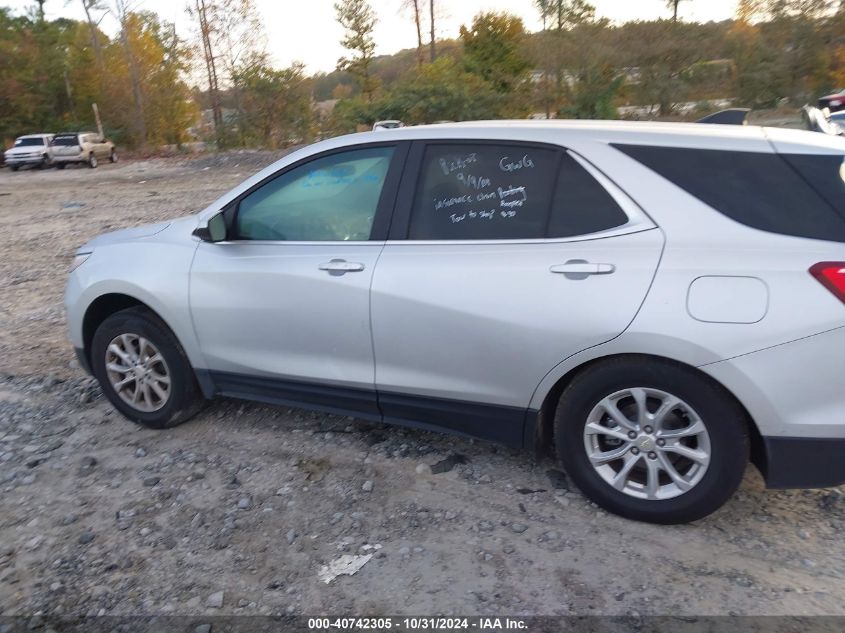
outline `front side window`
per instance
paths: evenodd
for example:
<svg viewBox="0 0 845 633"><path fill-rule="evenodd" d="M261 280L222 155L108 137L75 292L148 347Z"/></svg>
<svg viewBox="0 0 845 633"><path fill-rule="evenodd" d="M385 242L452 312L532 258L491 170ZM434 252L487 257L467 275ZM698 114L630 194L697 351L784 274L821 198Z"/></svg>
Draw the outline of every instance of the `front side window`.
<svg viewBox="0 0 845 633"><path fill-rule="evenodd" d="M408 238L412 240L461 240L536 239L544 237L560 153L554 150L522 145L461 143L457 144L432 144L426 148L422 163L420 178L413 203Z"/></svg>
<svg viewBox="0 0 845 633"><path fill-rule="evenodd" d="M283 241L352 241L369 239L379 201L394 151L392 147L374 147L343 152L319 158L294 168L256 189L240 201L236 218L236 234L239 239Z"/></svg>

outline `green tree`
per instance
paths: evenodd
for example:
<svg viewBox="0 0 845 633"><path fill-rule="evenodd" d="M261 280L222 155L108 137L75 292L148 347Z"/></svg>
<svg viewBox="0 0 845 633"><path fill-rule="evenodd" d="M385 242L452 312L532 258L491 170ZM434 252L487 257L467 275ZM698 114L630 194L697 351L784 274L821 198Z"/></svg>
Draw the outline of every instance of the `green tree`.
<svg viewBox="0 0 845 633"><path fill-rule="evenodd" d="M308 139L312 122L311 93L310 81L305 77L303 64L296 63L289 67L278 70L271 67L265 58L257 58L254 63L243 66L236 76L234 81L241 91L241 111L238 121L247 145L275 148L282 147Z"/></svg>
<svg viewBox="0 0 845 633"><path fill-rule="evenodd" d="M351 52L352 56L339 59L337 65L338 70L346 71L356 78L360 88L367 101L371 102L379 84L378 79L373 74L371 69L375 50L375 42L373 36L373 32L377 19L374 12L366 0L342 0L334 5L338 22L346 30L341 42L342 46Z"/></svg>
<svg viewBox="0 0 845 633"><path fill-rule="evenodd" d="M441 55L433 63L425 64L421 69L410 72L374 101L367 102L361 98L345 99L338 103L333 114L333 131L340 133L354 130L359 126L371 126L375 120L398 119L408 124L422 124L445 120L452 121L524 116L527 112L523 105L521 110L506 95L496 92L491 85L480 76L466 71L460 63L450 56Z"/></svg>
<svg viewBox="0 0 845 633"><path fill-rule="evenodd" d="M519 17L505 13L486 12L476 15L470 27L460 26L460 36L464 49L463 63L467 71L479 75L493 86L496 91L505 94L511 94L524 83L530 64L523 52L523 41L525 37L525 29L522 21Z"/></svg>
<svg viewBox="0 0 845 633"><path fill-rule="evenodd" d="M565 98L567 89L565 78L571 50L572 31L580 26L596 24L595 7L585 0L535 0L534 4L540 13L544 29L535 43L536 57L543 72L540 85L542 102L548 118L551 112L560 108Z"/></svg>

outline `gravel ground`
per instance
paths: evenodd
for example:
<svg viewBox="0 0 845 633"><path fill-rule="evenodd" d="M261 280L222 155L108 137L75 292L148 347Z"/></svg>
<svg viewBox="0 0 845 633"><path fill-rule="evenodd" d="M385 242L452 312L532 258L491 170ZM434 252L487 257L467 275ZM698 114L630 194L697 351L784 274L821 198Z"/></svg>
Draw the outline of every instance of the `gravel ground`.
<svg viewBox="0 0 845 633"><path fill-rule="evenodd" d="M553 463L489 444L300 411L219 399L188 424L162 433L140 429L116 414L76 363L65 337L61 299L66 268L76 247L101 232L192 213L272 159L272 153L249 152L196 158L140 161L58 171L0 171L0 293L0 615L177 614L526 614L703 615L744 614L845 615L845 496L843 490L765 491L759 474L750 467L739 493L720 513L692 525L668 527L639 524L604 514L580 495ZM356 574L323 583L320 570L344 555L371 556Z"/></svg>

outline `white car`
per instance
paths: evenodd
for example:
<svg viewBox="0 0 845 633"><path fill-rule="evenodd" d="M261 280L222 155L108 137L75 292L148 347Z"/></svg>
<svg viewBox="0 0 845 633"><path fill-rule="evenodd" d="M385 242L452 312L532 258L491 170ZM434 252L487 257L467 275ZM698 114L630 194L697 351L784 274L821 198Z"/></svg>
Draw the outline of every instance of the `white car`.
<svg viewBox="0 0 845 633"><path fill-rule="evenodd" d="M50 145L53 138L53 134L34 134L18 137L15 141L13 147L4 152L4 160L12 171L17 171L21 166L32 165L41 168L49 166L52 162L53 153Z"/></svg>
<svg viewBox="0 0 845 633"><path fill-rule="evenodd" d="M410 127L335 138L301 149L260 172L192 217L101 235L78 250L66 290L68 325L79 359L97 377L105 395L127 418L150 427L166 428L187 420L211 397L224 396L308 407L431 430L442 430L556 454L578 487L600 506L626 517L665 523L696 520L719 508L737 489L750 459L771 487L825 487L845 483L845 139L804 132L746 126L604 122L522 121Z"/></svg>

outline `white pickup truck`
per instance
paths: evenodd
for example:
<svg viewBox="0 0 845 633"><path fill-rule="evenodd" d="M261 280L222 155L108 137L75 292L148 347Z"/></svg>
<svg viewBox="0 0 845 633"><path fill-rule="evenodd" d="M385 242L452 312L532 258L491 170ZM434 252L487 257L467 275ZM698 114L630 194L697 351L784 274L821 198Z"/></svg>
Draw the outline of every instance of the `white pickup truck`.
<svg viewBox="0 0 845 633"><path fill-rule="evenodd" d="M53 160L53 151L51 145L53 134L35 134L18 137L15 141L13 147L5 151L4 155L5 163L15 172L21 165L35 165L41 168L51 165Z"/></svg>

